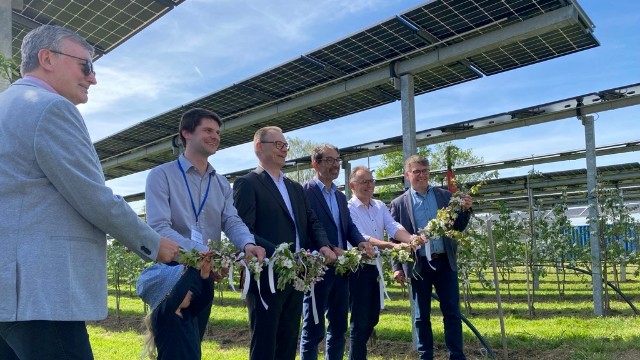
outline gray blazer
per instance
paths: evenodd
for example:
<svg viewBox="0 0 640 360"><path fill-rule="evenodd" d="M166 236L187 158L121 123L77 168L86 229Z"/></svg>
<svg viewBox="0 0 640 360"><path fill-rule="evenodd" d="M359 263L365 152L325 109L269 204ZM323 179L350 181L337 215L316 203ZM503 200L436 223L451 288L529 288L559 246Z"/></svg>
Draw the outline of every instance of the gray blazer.
<svg viewBox="0 0 640 360"><path fill-rule="evenodd" d="M392 201L390 205L390 212L395 221L399 222L410 234L417 234L418 230L414 220L413 209L413 204L410 191L409 189ZM448 237L444 237L443 239L450 266L453 271L457 271L457 241ZM433 187L437 205L439 209L446 207L449 203L451 196L450 192L441 188ZM404 264L401 268L398 264L394 264L394 270L403 269L407 277L412 273L415 266L415 272L419 272L422 266L426 266L422 262L420 257L417 257L415 264L410 262ZM459 231L463 231L468 224L470 217L470 212L458 211L458 217L454 223L453 228Z"/></svg>
<svg viewBox="0 0 640 360"><path fill-rule="evenodd" d="M57 320L81 321L104 319L107 314L106 233L110 234L144 259L153 261L157 256L160 236L142 221L121 197L117 196L106 186L100 163L81 115L73 104L61 96L48 91L35 82L23 79L16 82L0 95L0 321Z"/></svg>

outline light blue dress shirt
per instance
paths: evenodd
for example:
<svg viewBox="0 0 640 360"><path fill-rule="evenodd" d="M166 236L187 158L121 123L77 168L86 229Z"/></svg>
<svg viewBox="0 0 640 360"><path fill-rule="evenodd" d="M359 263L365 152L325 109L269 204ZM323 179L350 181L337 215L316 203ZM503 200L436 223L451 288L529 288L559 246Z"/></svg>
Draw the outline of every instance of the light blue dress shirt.
<svg viewBox="0 0 640 360"><path fill-rule="evenodd" d="M413 205L413 212L415 223L418 229L423 229L428 223L432 219L436 218L438 208L434 192L430 186L427 190L426 194L420 194L412 188L410 189ZM429 239L430 248L432 254L440 254L446 252L442 237ZM421 256L427 256L423 246L419 251Z"/></svg>

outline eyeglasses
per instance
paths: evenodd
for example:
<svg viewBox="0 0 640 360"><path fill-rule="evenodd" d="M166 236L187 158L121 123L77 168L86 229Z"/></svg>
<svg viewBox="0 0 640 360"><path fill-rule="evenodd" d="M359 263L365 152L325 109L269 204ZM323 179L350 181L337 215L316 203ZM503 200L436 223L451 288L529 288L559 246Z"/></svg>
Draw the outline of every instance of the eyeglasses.
<svg viewBox="0 0 640 360"><path fill-rule="evenodd" d="M361 180L357 182L360 185L375 185L375 179L370 179L366 180Z"/></svg>
<svg viewBox="0 0 640 360"><path fill-rule="evenodd" d="M338 163L339 165L342 161L342 159L338 157L339 158L326 157L328 158L317 159L318 163L319 162L323 161L331 165Z"/></svg>
<svg viewBox="0 0 640 360"><path fill-rule="evenodd" d="M414 175L428 175L430 173L430 169L426 168L428 169L415 170L413 170L410 172Z"/></svg>
<svg viewBox="0 0 640 360"><path fill-rule="evenodd" d="M290 145L288 143L280 141L261 141L261 143L272 143L277 148L275 149L281 150L286 149L287 151L290 149Z"/></svg>
<svg viewBox="0 0 640 360"><path fill-rule="evenodd" d="M88 75L94 74L95 76L95 71L94 71L92 62L89 60L61 52L55 50L49 49L49 51L50 51L57 54L66 56L83 61L84 61L83 68L83 72L85 76L90 76Z"/></svg>

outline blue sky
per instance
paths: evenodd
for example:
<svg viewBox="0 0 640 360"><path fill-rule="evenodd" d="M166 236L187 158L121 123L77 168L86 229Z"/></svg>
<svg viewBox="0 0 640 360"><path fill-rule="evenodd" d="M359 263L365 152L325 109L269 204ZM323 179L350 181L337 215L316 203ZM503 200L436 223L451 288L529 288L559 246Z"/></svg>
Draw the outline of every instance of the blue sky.
<svg viewBox="0 0 640 360"><path fill-rule="evenodd" d="M226 87L375 24L423 3L418 1L376 0L277 1L235 0L188 0L95 63L98 85L90 88L90 102L79 107L86 121L91 137L95 141L178 106ZM600 47L451 87L416 97L416 128L420 130L558 100L581 94L640 82L640 0L581 0L580 4L596 26L594 34L601 43ZM487 162L584 148L584 128L576 118L459 140L454 143L463 148L470 148ZM318 142L327 142L343 147L401 134L400 101L382 107L285 134ZM596 145L603 145L640 139L637 121L640 108L636 107L598 113L596 123ZM218 151L210 160L215 168L222 173L254 167L256 162L250 143ZM117 194L126 195L144 191L145 172L107 182ZM639 161L637 152L597 158L598 166ZM553 171L586 167L584 160L535 166L538 171ZM525 174L531 167L500 171L502 176ZM372 157L369 164L375 168L380 161ZM367 163L366 159L353 164Z"/></svg>

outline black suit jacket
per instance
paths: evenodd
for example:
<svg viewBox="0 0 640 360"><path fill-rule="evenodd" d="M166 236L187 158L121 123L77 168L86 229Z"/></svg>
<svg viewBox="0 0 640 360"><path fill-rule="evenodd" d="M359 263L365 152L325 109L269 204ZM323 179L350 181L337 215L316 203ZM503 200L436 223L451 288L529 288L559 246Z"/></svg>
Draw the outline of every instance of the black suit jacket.
<svg viewBox="0 0 640 360"><path fill-rule="evenodd" d="M338 246L338 231L340 231L344 242L343 246L346 250L346 242L348 241L352 246L357 247L360 242L366 241L351 218L346 197L342 192L338 191L335 192L339 210L340 224L336 224L334 220L328 205L317 183L312 179L303 185L305 194L314 212L320 220L323 225L330 243L335 246Z"/></svg>
<svg viewBox="0 0 640 360"><path fill-rule="evenodd" d="M291 203L292 209L296 220L295 225L290 215L283 198L270 175L263 168L259 167L250 173L236 179L233 186L234 204L239 214L255 238L256 244L265 248L267 256L271 256L278 245L284 242L295 244L296 240L296 223L299 236L301 248L310 249L318 249L323 246L329 246L326 233L321 223L315 215L304 195L302 185L285 177L284 180Z"/></svg>
<svg viewBox="0 0 640 360"><path fill-rule="evenodd" d="M390 205L390 212L393 218L398 222L411 234L417 234L418 230L414 220L413 209L413 204L410 189L409 189L393 200ZM457 241L448 237L444 237L443 239L450 266L453 271L457 271ZM447 190L440 188L434 187L431 188L434 192L438 209L442 209L448 205L452 194ZM458 216L453 226L453 230L463 231L466 227L470 218L470 212L459 211ZM413 272L413 266L418 273L423 265L425 266L419 256L415 264L409 263L404 264L403 268L407 276ZM394 270L400 269L399 264L394 264Z"/></svg>

